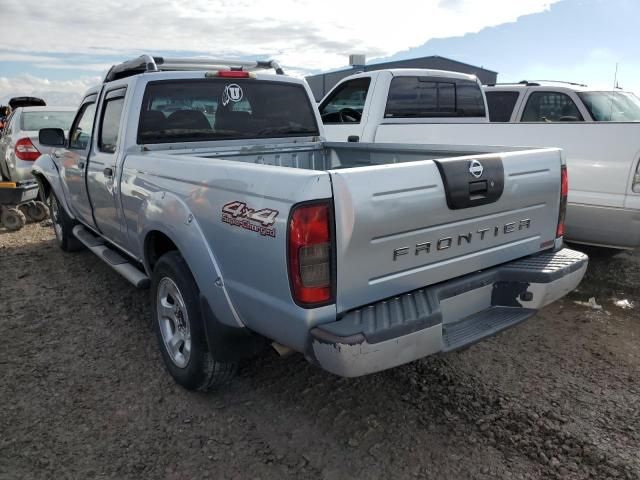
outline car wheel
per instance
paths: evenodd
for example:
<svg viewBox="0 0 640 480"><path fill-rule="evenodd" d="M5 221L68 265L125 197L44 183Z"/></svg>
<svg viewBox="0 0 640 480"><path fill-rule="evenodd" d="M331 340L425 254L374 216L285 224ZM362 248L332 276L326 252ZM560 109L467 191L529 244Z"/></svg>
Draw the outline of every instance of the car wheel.
<svg viewBox="0 0 640 480"><path fill-rule="evenodd" d="M52 191L49 200L49 208L51 215L52 224L58 245L63 251L70 252L80 250L85 246L74 236L72 229L76 224L76 222L70 218L64 209L60 204L55 194Z"/></svg>
<svg viewBox="0 0 640 480"><path fill-rule="evenodd" d="M3 226L10 230L14 231L19 230L25 226L26 222L26 217L21 211L16 208L3 208L0 216L0 220Z"/></svg>
<svg viewBox="0 0 640 480"><path fill-rule="evenodd" d="M45 220L49 215L49 209L46 204L40 201L37 201L32 204L28 205L26 210L26 214L29 218L35 222L39 222Z"/></svg>
<svg viewBox="0 0 640 480"><path fill-rule="evenodd" d="M229 381L236 373L236 364L214 360L206 339L203 316L200 307L199 299L200 295L199 289L185 261L178 252L172 251L163 255L158 261L153 271L151 286L152 319L158 343L166 368L177 383L189 390L209 391Z"/></svg>

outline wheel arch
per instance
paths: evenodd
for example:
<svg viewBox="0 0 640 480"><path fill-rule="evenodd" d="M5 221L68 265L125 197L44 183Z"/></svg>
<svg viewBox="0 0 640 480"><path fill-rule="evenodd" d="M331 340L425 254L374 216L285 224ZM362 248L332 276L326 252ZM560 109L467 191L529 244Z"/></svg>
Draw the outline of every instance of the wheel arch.
<svg viewBox="0 0 640 480"><path fill-rule="evenodd" d="M64 191L58 168L50 155L46 154L40 156L36 162L31 172L35 178L41 190L46 193L45 199L49 198L53 191L59 203L71 219L75 220L75 216L69 207Z"/></svg>
<svg viewBox="0 0 640 480"><path fill-rule="evenodd" d="M171 235L159 228L148 231L144 240L144 262L151 275L158 260L165 254L171 252L176 252L182 256L200 290L199 303L200 312L203 317L205 333L210 351L215 360L225 362L234 362L254 356L265 349L270 344L268 340L244 327L240 320L236 317L238 323L233 324L229 323L229 314L235 314L223 282L218 280L207 289L203 287L194 271L193 264L194 260L193 255L185 254L181 249L179 243L173 239Z"/></svg>
<svg viewBox="0 0 640 480"><path fill-rule="evenodd" d="M224 283L224 279L218 262L210 244L199 225L197 219L183 199L170 192L156 192L149 196L141 206L138 215L138 228L139 250L145 269L149 275L153 275L153 267L162 254L175 250L183 257L193 276L203 296L214 311L215 317L222 323L231 327L245 327L233 305Z"/></svg>
<svg viewBox="0 0 640 480"><path fill-rule="evenodd" d="M161 256L170 251L180 251L175 242L166 234L159 230L151 230L146 235L143 244L143 253L144 263L149 272L152 272L157 262Z"/></svg>

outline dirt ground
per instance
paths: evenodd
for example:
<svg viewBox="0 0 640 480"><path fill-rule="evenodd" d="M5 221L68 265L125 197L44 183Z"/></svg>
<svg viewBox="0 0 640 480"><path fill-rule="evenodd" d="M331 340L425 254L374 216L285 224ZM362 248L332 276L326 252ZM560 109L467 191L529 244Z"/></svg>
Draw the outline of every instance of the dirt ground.
<svg viewBox="0 0 640 480"><path fill-rule="evenodd" d="M283 359L271 353L243 366L237 379L222 392L196 395L177 387L164 370L149 323L148 292L136 290L89 252L65 254L55 246L51 229L33 223L15 234L0 230L0 479L283 479L416 479L573 479L640 478L640 252L608 256L593 250L588 275L578 291L549 307L529 322L458 353L434 357L360 379L341 379L307 364L299 354ZM624 309L614 305L614 299L634 301L636 308ZM593 296L602 309L577 304Z"/></svg>

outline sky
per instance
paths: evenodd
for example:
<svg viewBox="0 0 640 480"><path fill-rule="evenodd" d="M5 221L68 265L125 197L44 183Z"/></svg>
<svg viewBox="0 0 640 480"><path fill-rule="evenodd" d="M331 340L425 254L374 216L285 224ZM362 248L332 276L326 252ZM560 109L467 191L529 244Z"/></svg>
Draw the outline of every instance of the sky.
<svg viewBox="0 0 640 480"><path fill-rule="evenodd" d="M398 2L383 0L175 0L160 2L153 0L86 0L82 2L54 0L0 0L1 29L0 58L0 105L16 94L41 96L51 105L75 105L88 87L97 83L112 64L146 53L162 56L208 56L249 59L278 59L289 73L300 76L344 67L349 53L365 53L369 63L430 55L444 56L499 72L499 81L546 79L577 81L611 89L618 64L617 80L622 88L640 92L640 44L637 40L640 23L640 0L405 0Z"/></svg>

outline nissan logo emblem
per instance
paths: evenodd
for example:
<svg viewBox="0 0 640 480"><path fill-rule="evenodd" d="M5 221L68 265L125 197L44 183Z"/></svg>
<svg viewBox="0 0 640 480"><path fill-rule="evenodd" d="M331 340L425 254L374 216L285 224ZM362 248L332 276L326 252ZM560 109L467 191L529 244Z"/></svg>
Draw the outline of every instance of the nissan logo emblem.
<svg viewBox="0 0 640 480"><path fill-rule="evenodd" d="M469 167L469 171L475 178L479 178L482 176L484 169L481 163L477 160L472 160Z"/></svg>

